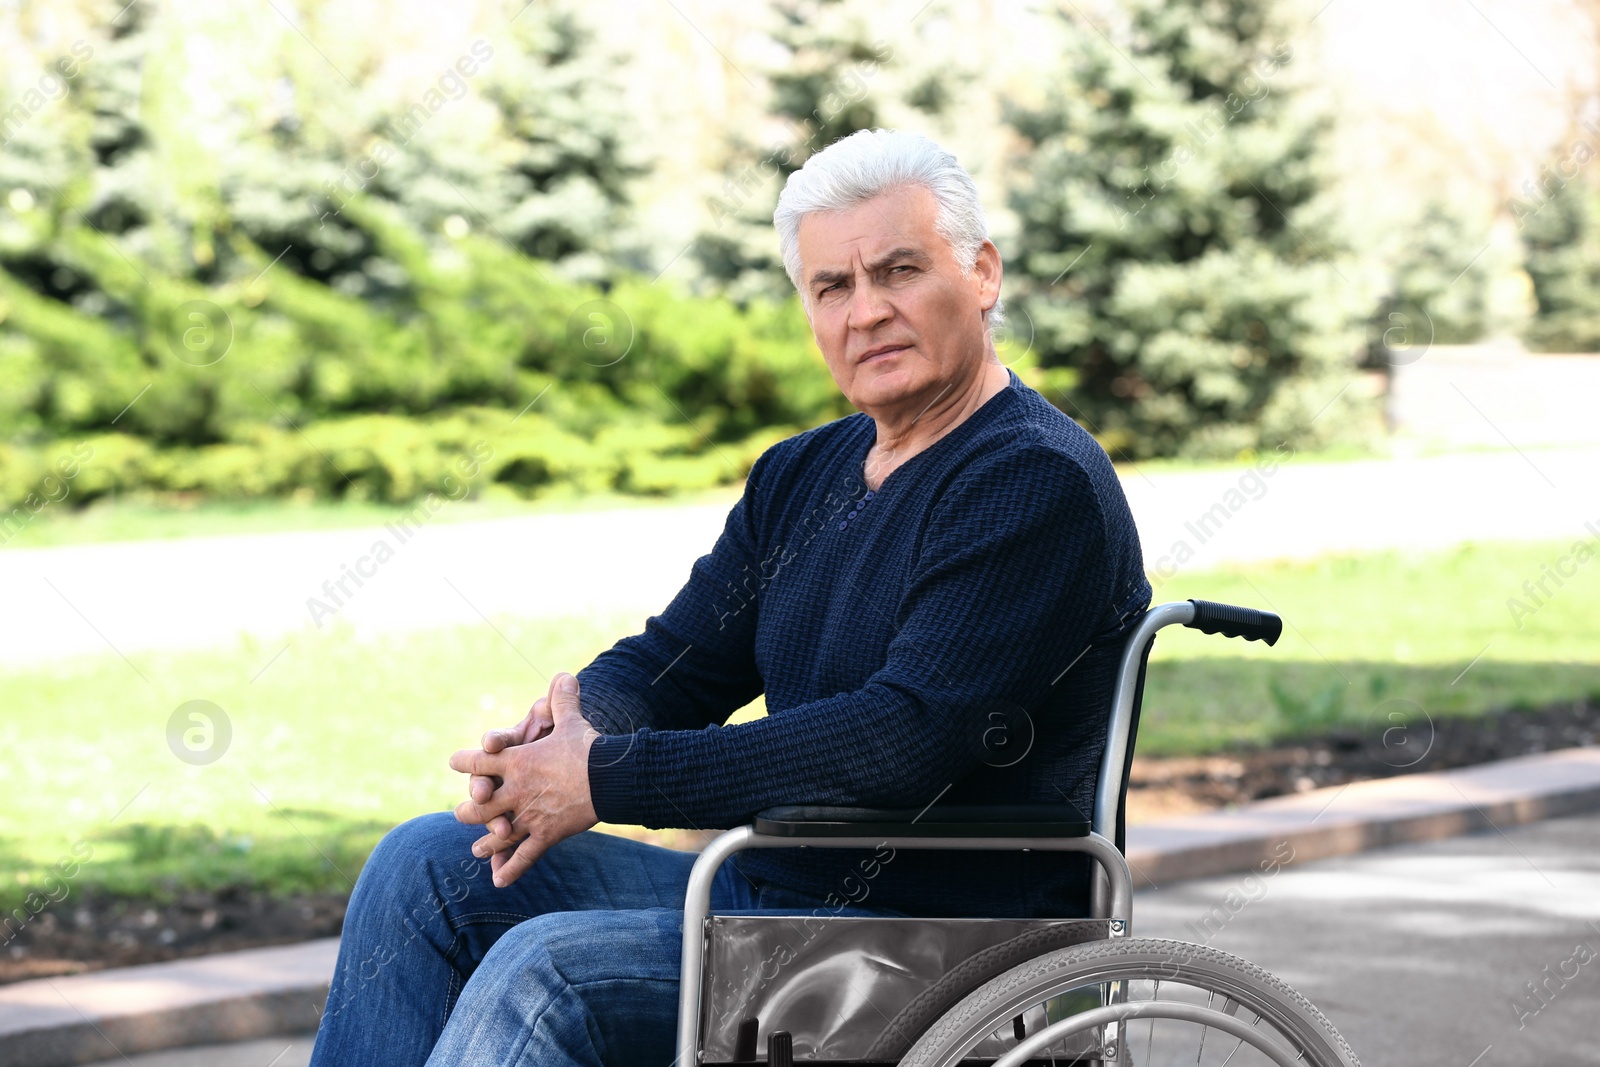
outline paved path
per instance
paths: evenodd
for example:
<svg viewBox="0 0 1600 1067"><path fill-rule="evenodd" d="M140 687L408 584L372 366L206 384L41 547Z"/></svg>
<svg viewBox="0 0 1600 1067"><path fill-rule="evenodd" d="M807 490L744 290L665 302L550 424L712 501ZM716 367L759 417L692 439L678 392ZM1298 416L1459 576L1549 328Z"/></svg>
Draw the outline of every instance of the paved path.
<svg viewBox="0 0 1600 1067"><path fill-rule="evenodd" d="M314 1038L310 1034L292 1037L288 1036L220 1045L209 1045L144 1054L138 1054L92 1065L88 1067L308 1067Z"/></svg>
<svg viewBox="0 0 1600 1067"><path fill-rule="evenodd" d="M1562 1067L1600 1063L1600 816L1589 815L1287 867L1269 878L1221 876L1138 893L1135 902L1135 935L1205 942L1248 959L1285 979L1318 1006L1351 1043L1365 1067L1506 1067L1511 1064ZM1551 974L1544 1003L1530 998L1525 983L1545 983Z"/></svg>
<svg viewBox="0 0 1600 1067"><path fill-rule="evenodd" d="M1121 479L1140 530L1146 568L1158 590L1162 578L1230 562L1312 558L1332 552L1363 552L1393 548L1436 549L1472 540L1600 539L1600 448L1592 447L1456 454L1423 458L1326 464L1267 463L1249 470L1140 475L1132 470Z"/></svg>
<svg viewBox="0 0 1600 1067"><path fill-rule="evenodd" d="M0 551L0 584L7 610L0 614L0 665L74 654L232 645L243 632L275 644L295 633L313 638L339 623L365 634L424 629L503 616L633 615L635 627L664 606L687 579L693 561L713 546L733 498L726 504L610 510L462 523L422 522L411 532L381 528L119 543ZM1158 590L1165 576L1228 562L1396 547L1437 547L1472 539L1600 538L1600 448L1588 447L1335 464L1296 464L1291 460L1257 470L1124 474L1124 481ZM347 568L366 572L359 586L346 576Z"/></svg>
<svg viewBox="0 0 1600 1067"><path fill-rule="evenodd" d="M1503 1067L1531 1064L1559 1067L1600 1062L1600 816L1589 815L1308 863L1291 863L1270 877L1226 876L1187 882L1135 895L1135 934L1208 943L1259 964L1294 985L1329 1016L1368 1067ZM106 1061L104 1067L302 1067L309 1062L310 1039L285 1037ZM1525 983L1547 982L1544 1003L1529 999Z"/></svg>

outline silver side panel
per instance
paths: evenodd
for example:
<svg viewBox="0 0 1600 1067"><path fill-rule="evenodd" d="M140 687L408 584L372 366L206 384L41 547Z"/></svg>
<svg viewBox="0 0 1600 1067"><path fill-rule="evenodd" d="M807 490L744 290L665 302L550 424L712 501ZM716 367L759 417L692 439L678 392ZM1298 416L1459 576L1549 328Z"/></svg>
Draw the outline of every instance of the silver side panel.
<svg viewBox="0 0 1600 1067"><path fill-rule="evenodd" d="M948 838L886 837L794 837L758 835L751 825L727 830L706 844L692 867L685 897L676 1062L682 1067L715 1062L703 1054L700 1038L708 1013L702 1010L704 984L711 883L718 868L732 855L744 849L806 847L878 849L886 844L896 848L1071 851L1088 853L1105 873L1099 936L1127 936L1131 931L1131 876L1125 859L1110 841L1095 832L1081 838L952 837ZM880 950L879 972L890 973L899 965ZM845 1002L858 1005L874 1003L849 992ZM744 975L751 961L741 958L733 975ZM935 919L922 921L941 925L969 920ZM1088 922L1084 920L1029 920L1035 923ZM845 916L830 918L829 923L844 922ZM833 984L849 989L837 976ZM766 1030L757 1039L764 1046ZM977 920L981 922L1007 922L1013 920ZM767 956L757 955L757 967Z"/></svg>
<svg viewBox="0 0 1600 1067"><path fill-rule="evenodd" d="M932 1022L912 1004L921 993L927 1001L950 1003L995 973L1054 949L1108 937L1107 920L936 919L836 916L820 909L816 915L770 916L712 915L705 920L701 1026L704 1064L740 1062L740 1051L764 1061L768 1034L784 1029L792 1035L796 1061L896 1061ZM1016 1043L1007 1026L1004 1038L978 1047L977 1055L998 1056ZM1028 1033L1045 1026L1042 1010L1038 1019L1026 1019ZM740 1049L741 1027L745 1032L745 1047Z"/></svg>

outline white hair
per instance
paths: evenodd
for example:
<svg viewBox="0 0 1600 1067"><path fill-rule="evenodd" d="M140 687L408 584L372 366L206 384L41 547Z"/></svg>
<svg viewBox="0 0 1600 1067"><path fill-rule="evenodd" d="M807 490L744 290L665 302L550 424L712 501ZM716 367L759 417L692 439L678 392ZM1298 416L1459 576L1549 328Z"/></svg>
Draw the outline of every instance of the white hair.
<svg viewBox="0 0 1600 1067"><path fill-rule="evenodd" d="M897 187L915 185L928 189L937 203L936 231L947 241L963 274L973 270L980 247L990 236L975 182L952 154L921 134L892 130L861 130L834 142L808 159L801 168L789 175L773 216L787 275L808 304L810 300L802 283L798 236L801 220L809 213L847 209ZM1002 302L997 298L986 320L991 329L1003 324Z"/></svg>

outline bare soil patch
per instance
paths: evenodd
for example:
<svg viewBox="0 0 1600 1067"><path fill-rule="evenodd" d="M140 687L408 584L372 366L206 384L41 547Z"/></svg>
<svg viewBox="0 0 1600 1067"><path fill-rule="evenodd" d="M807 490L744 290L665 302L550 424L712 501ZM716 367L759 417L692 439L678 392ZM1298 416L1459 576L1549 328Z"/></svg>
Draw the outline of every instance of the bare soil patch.
<svg viewBox="0 0 1600 1067"><path fill-rule="evenodd" d="M1455 768L1558 749L1591 745L1600 740L1600 703L1582 699L1534 710L1508 710L1474 718L1428 721L1419 716L1402 728L1384 729L1382 723L1361 731L1344 730L1298 744L1228 751L1203 757L1153 758L1134 756L1127 802L1129 822L1145 822L1356 781Z"/></svg>

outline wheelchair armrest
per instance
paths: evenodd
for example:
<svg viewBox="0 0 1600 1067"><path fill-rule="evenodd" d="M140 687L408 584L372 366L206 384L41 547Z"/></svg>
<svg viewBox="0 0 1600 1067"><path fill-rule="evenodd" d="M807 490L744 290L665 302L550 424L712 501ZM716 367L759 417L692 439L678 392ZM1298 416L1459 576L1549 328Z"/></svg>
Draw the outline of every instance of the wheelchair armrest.
<svg viewBox="0 0 1600 1067"><path fill-rule="evenodd" d="M805 805L788 805L766 809L755 815L754 828L759 835L795 837L836 837L885 836L941 838L992 837L1076 838L1088 836L1091 825L1073 805L948 805L943 807L891 809Z"/></svg>

